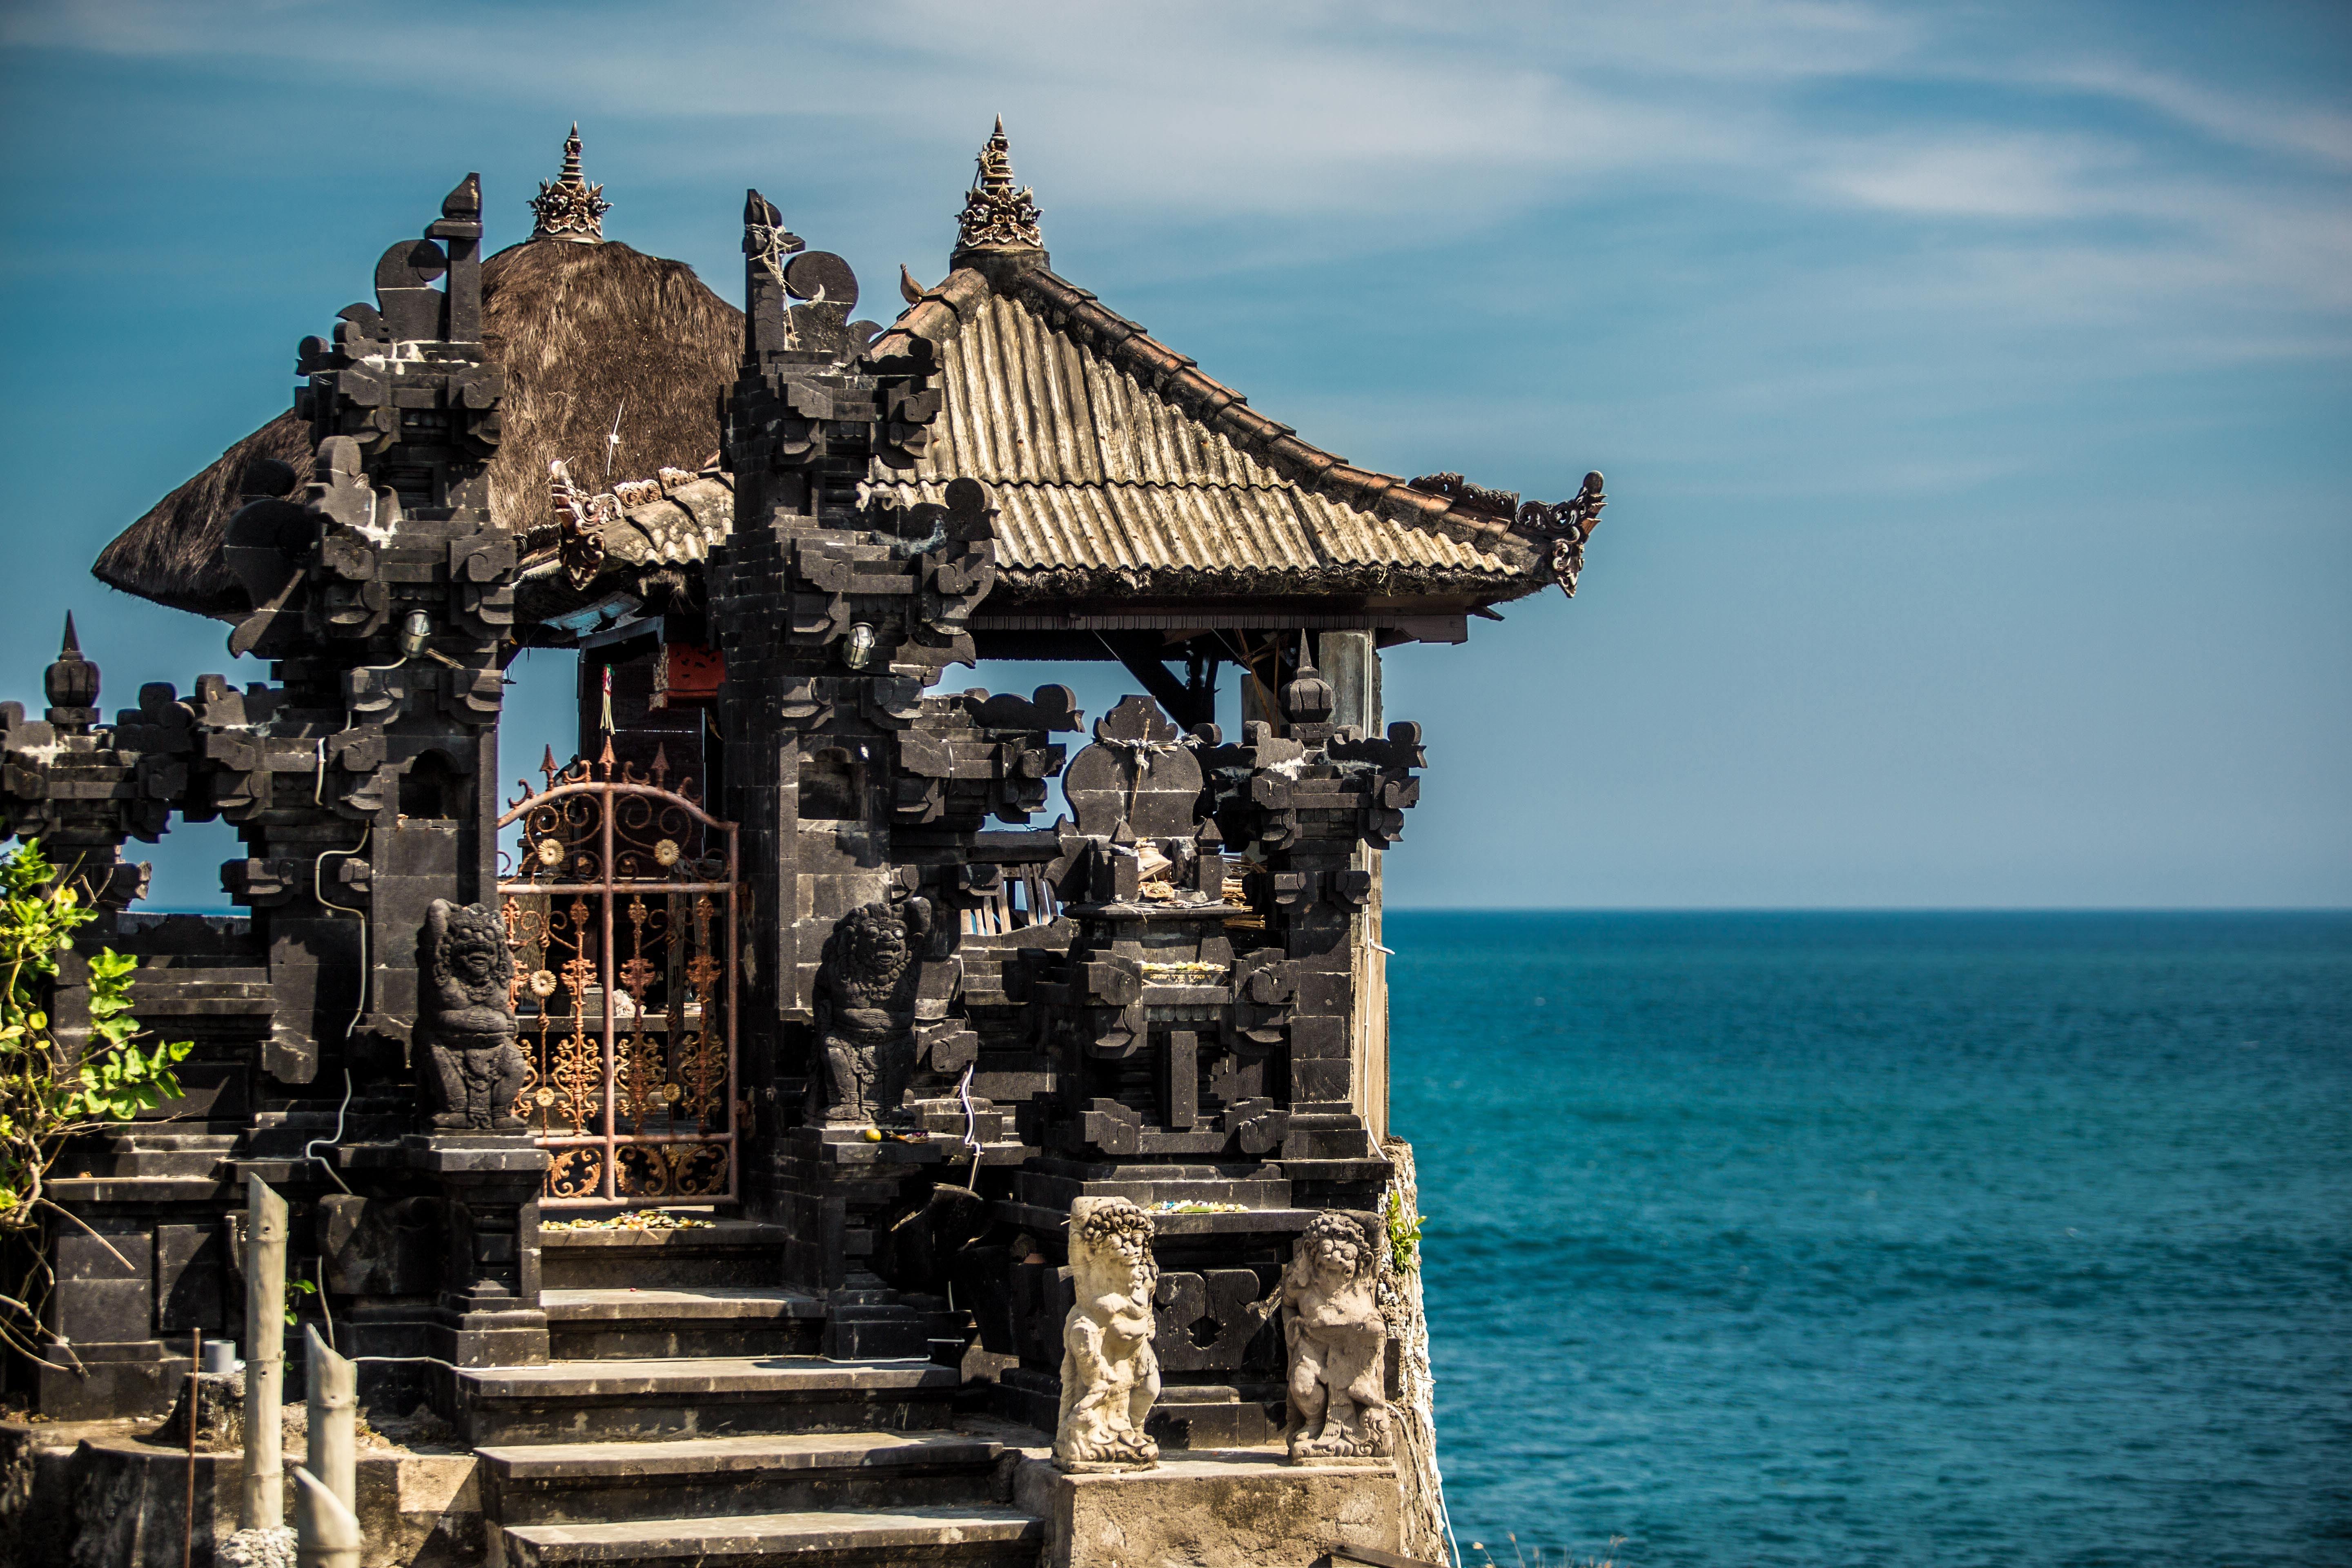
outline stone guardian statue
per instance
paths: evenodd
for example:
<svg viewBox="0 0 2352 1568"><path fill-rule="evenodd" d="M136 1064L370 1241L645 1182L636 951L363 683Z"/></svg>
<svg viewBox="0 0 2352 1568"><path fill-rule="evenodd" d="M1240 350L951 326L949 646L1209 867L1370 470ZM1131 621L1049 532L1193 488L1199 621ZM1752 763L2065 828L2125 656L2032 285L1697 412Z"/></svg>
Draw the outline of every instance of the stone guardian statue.
<svg viewBox="0 0 2352 1568"><path fill-rule="evenodd" d="M526 1122L512 1110L527 1070L516 1040L518 1027L509 995L512 966L503 920L486 904L458 906L436 899L428 908L423 955L423 989L418 1032L427 1049L425 1076L433 1108L431 1125L436 1131L522 1131Z"/></svg>
<svg viewBox="0 0 2352 1568"><path fill-rule="evenodd" d="M1317 1215L1298 1240L1279 1288L1288 1363L1286 1441L1291 1463L1375 1463L1394 1454L1396 1420L1383 1392L1388 1328L1377 1297L1387 1258L1384 1237L1349 1215L1328 1210Z"/></svg>
<svg viewBox="0 0 2352 1568"><path fill-rule="evenodd" d="M919 946L930 931L930 907L918 898L898 908L878 901L854 909L838 921L826 941L813 993L824 1090L824 1124L854 1127L904 1121L903 1097L916 1061L914 1025Z"/></svg>
<svg viewBox="0 0 2352 1568"><path fill-rule="evenodd" d="M1159 1460L1158 1446L1144 1433L1147 1417L1161 1389L1160 1372L1152 1343L1155 1328L1153 1303L1159 1273L1150 1247L1157 1226L1149 1213L1124 1198L1079 1198L1073 1203L1069 1226L1069 1260L1076 1300L1065 1323L1060 1399L1053 1462L1063 1471L1082 1473L1150 1468Z"/></svg>

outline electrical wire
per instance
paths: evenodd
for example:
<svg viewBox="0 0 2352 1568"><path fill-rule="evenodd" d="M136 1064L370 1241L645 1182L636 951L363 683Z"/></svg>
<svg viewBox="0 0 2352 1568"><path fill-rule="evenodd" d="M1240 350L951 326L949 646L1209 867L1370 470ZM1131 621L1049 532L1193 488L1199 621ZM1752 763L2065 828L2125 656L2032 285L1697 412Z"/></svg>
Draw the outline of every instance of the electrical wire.
<svg viewBox="0 0 2352 1568"><path fill-rule="evenodd" d="M334 1131L330 1137L311 1141L303 1146L302 1158L320 1164L330 1177L349 1195L352 1191L339 1174L332 1163L316 1156L312 1152L322 1144L331 1147L339 1145L343 1130L345 1114L353 1094L353 1083L350 1068L345 1068L346 1091L338 1111Z"/></svg>
<svg viewBox="0 0 2352 1568"><path fill-rule="evenodd" d="M340 1353L329 1298L329 1292L323 1271L323 1259L315 1259L314 1264L314 1279L317 1285L320 1311L325 1323L328 1348Z"/></svg>
<svg viewBox="0 0 2352 1568"><path fill-rule="evenodd" d="M371 992L368 948L369 912L364 909L333 904L324 898L322 881L323 860L331 855L342 854L347 861L357 857L367 846L373 826L371 823L363 826L360 841L350 849L341 851L331 848L322 851L314 861L314 897L322 908L355 915L359 919L360 963L360 995L353 1015L346 1027L346 1037L365 1014Z"/></svg>
<svg viewBox="0 0 2352 1568"><path fill-rule="evenodd" d="M977 1114L970 1095L970 1087L976 1064L967 1064L956 1089L966 1120L963 1143L972 1151L972 1164L966 1184L977 1192L976 1179L983 1147L977 1136Z"/></svg>

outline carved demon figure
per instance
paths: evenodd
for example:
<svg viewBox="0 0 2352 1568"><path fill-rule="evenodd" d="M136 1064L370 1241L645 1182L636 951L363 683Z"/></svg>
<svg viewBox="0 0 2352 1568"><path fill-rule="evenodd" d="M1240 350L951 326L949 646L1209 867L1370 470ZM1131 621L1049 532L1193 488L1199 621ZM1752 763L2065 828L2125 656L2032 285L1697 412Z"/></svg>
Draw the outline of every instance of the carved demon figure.
<svg viewBox="0 0 2352 1568"><path fill-rule="evenodd" d="M517 1023L509 996L512 968L503 921L486 905L457 906L436 899L428 909L422 965L424 981L419 1034L427 1047L426 1083L436 1102L431 1125L444 1131L518 1131L526 1124L512 1110L527 1068L516 1043Z"/></svg>
<svg viewBox="0 0 2352 1568"><path fill-rule="evenodd" d="M1148 1415L1162 1385L1152 1342L1155 1331L1153 1302L1160 1275L1150 1247L1157 1227L1150 1214L1125 1199L1079 1199L1073 1205L1068 1249L1076 1301L1066 1321L1055 1464L1067 1472L1148 1467L1157 1462L1159 1447L1144 1432Z"/></svg>
<svg viewBox="0 0 2352 1568"><path fill-rule="evenodd" d="M1328 1211L1316 1216L1297 1243L1281 1286L1285 1337L1289 1359L1287 1443L1293 1463L1380 1458L1394 1454L1395 1424L1383 1390L1388 1329L1376 1297L1384 1257L1379 1237L1347 1215Z"/></svg>
<svg viewBox="0 0 2352 1568"><path fill-rule="evenodd" d="M814 1019L824 1062L824 1124L837 1126L862 1126L906 1119L901 1101L915 1064L914 1022L919 948L931 928L929 905L920 899L908 900L903 911L884 901L861 906L842 918L827 939L814 988Z"/></svg>

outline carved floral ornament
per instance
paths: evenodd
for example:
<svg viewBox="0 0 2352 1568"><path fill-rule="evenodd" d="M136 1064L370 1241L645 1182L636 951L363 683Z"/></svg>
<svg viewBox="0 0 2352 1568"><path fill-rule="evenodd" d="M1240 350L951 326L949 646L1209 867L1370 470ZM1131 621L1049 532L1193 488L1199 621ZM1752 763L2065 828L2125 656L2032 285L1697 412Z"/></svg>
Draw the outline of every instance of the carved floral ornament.
<svg viewBox="0 0 2352 1568"><path fill-rule="evenodd" d="M1042 247L1043 242L1038 222L1040 215L1030 187L1016 187L1009 155L1009 145L1000 117L977 157L977 173L960 219L959 247Z"/></svg>

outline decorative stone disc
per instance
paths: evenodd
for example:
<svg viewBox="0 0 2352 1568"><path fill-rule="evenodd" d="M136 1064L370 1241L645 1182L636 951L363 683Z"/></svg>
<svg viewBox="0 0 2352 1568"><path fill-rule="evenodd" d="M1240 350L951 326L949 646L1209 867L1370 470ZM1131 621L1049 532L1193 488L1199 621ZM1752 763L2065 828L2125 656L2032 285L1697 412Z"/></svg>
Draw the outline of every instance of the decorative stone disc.
<svg viewBox="0 0 2352 1568"><path fill-rule="evenodd" d="M1196 758L1180 743L1178 731L1150 698L1130 694L1093 727L1097 743L1083 750L1068 765L1064 790L1076 817L1080 834L1110 837L1123 819L1136 838L1192 837L1197 829L1195 812L1203 782Z"/></svg>

